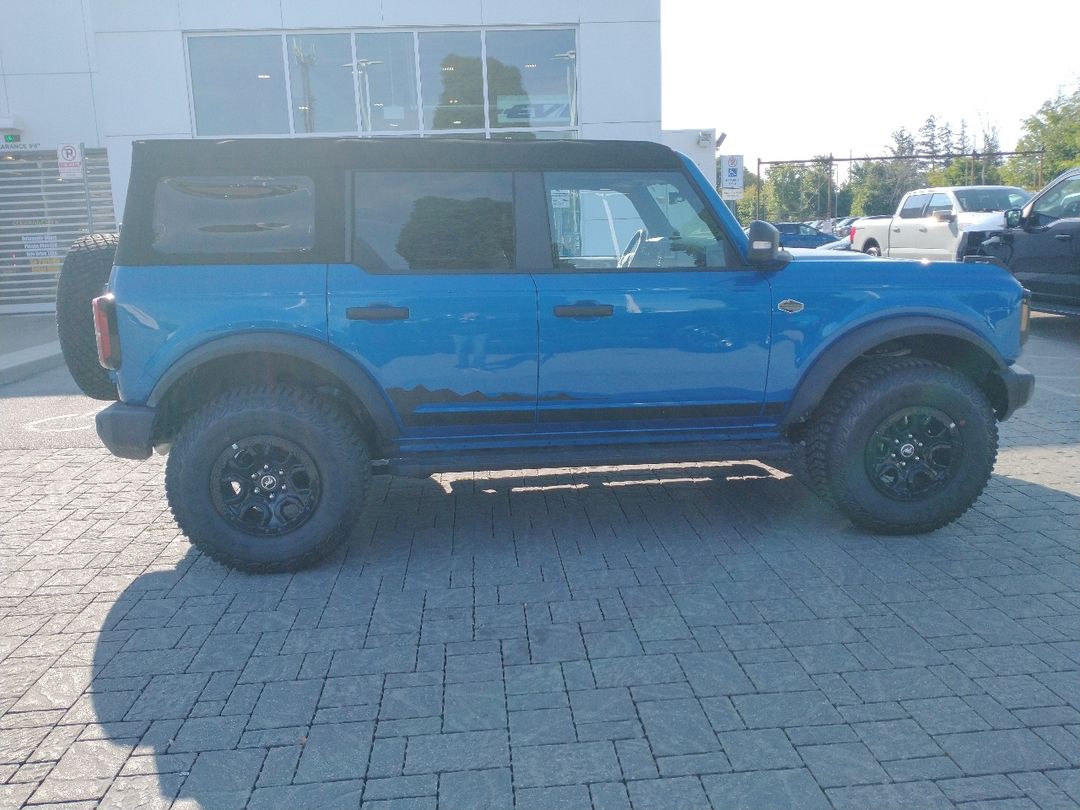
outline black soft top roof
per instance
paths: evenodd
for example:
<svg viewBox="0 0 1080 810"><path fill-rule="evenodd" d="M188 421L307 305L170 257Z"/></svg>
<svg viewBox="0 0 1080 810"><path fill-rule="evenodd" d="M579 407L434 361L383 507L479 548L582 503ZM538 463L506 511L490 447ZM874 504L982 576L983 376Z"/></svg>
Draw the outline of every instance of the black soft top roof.
<svg viewBox="0 0 1080 810"><path fill-rule="evenodd" d="M282 170L343 168L362 170L441 170L488 171L681 169L679 157L667 147L653 142L598 140L543 140L527 141L401 138L254 138L213 140L201 139L135 141L133 149L132 176L148 173L157 176L193 171L240 170L263 173Z"/></svg>

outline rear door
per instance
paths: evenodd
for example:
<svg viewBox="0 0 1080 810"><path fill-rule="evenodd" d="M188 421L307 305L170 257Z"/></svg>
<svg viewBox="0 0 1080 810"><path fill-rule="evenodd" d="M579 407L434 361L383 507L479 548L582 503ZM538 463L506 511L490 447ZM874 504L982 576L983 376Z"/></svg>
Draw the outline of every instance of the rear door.
<svg viewBox="0 0 1080 810"><path fill-rule="evenodd" d="M922 245L928 228L924 217L927 204L932 196L928 193L911 194L905 201L897 216L892 219L889 239L888 256L892 258L922 258Z"/></svg>
<svg viewBox="0 0 1080 810"><path fill-rule="evenodd" d="M742 430L760 422L769 354L770 288L766 275L743 266L687 177L674 171L547 172L543 188L556 266L534 274L539 294L540 355L539 374L539 431L568 435L615 434L627 440L690 437Z"/></svg>
<svg viewBox="0 0 1080 810"><path fill-rule="evenodd" d="M916 227L921 238L918 258L924 258L936 261L955 261L959 239L959 227L956 221L956 210L952 200L948 194L941 192L935 192L930 196L921 225Z"/></svg>
<svg viewBox="0 0 1080 810"><path fill-rule="evenodd" d="M352 355L386 393L400 424L405 441L453 435L468 439L531 432L534 428L537 378L536 290L529 273L518 271L513 174L508 172L356 171L352 179L352 262L328 268L328 317L330 341Z"/></svg>

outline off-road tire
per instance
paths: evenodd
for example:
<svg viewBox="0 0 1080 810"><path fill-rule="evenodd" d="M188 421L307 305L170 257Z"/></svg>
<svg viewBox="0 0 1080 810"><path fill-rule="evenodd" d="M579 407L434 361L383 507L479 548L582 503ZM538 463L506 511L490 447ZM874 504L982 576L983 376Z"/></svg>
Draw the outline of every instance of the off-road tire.
<svg viewBox="0 0 1080 810"><path fill-rule="evenodd" d="M958 518L971 507L988 483L996 458L998 437L996 419L987 398L969 378L942 365L924 359L908 357L865 361L845 372L818 406L807 433L805 461L812 489L822 492L858 526L880 534L917 534L936 530ZM906 408L932 409L949 417L956 432L960 456L944 484L924 496L901 500L882 492L868 474L866 459L867 448L877 429Z"/></svg>
<svg viewBox="0 0 1080 810"><path fill-rule="evenodd" d="M334 402L296 389L273 386L251 386L226 392L204 405L184 423L167 459L166 470L166 495L176 523L196 548L223 565L247 571L265 573L295 571L314 564L345 541L360 517L370 477L370 456L350 414ZM315 466L319 495L303 524L273 536L259 536L239 527L216 505L214 472L226 451L254 437L266 437L299 448Z"/></svg>
<svg viewBox="0 0 1080 810"><path fill-rule="evenodd" d="M81 237L71 246L62 266L58 282L56 303L57 331L62 355L71 375L80 389L89 397L102 400L117 400L118 396L116 385L98 360L91 303L92 299L103 294L109 278L118 241L117 234L99 233Z"/></svg>

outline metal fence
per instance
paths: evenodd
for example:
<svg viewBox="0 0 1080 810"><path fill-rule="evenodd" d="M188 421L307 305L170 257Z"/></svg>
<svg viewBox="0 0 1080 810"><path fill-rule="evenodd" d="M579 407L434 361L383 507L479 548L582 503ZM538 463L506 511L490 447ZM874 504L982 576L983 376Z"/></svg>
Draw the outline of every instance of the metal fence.
<svg viewBox="0 0 1080 810"><path fill-rule="evenodd" d="M0 154L0 313L54 312L57 280L60 268L69 246L76 238L91 232L116 230L106 151L86 150L84 158L84 180L61 179L55 152L21 152Z"/></svg>

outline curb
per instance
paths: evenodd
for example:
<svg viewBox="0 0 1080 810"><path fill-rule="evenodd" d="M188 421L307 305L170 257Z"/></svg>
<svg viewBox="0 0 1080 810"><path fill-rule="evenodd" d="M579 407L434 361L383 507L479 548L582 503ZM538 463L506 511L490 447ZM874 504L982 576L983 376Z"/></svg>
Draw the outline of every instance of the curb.
<svg viewBox="0 0 1080 810"><path fill-rule="evenodd" d="M59 342L54 342L0 355L0 385L4 385L28 378L46 370L62 365L64 361L61 352Z"/></svg>

